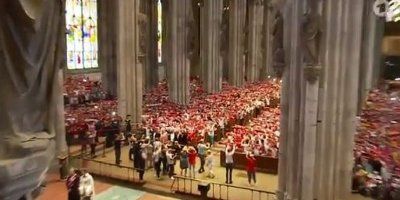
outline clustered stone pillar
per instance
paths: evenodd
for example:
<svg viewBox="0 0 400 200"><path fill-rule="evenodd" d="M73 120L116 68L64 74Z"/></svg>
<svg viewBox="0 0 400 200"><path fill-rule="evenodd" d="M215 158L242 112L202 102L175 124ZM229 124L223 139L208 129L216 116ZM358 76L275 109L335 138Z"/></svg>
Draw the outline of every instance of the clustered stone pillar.
<svg viewBox="0 0 400 200"><path fill-rule="evenodd" d="M243 86L245 79L245 67L244 58L245 36L245 32L244 30L246 18L246 6L247 0L234 0L229 2L229 41L228 64L229 62L228 71L228 80L231 85L236 86Z"/></svg>
<svg viewBox="0 0 400 200"><path fill-rule="evenodd" d="M202 79L203 85L207 92L211 93L220 91L222 87L222 77L223 77L221 53L220 49L221 43L221 37L220 39L221 31L222 16L223 4L223 0L204 0L203 4L201 8L200 31L200 60L202 71Z"/></svg>
<svg viewBox="0 0 400 200"><path fill-rule="evenodd" d="M364 4L365 10L363 19L364 25L363 37L361 53L362 54L361 59L360 81L359 100L359 110L361 109L366 100L366 98L369 92L374 86L378 84L378 80L381 74L381 64L382 52L381 48L384 31L384 18L378 18L373 11L372 7L376 0L366 0Z"/></svg>
<svg viewBox="0 0 400 200"><path fill-rule="evenodd" d="M351 177L353 162L353 149L358 99L359 76L361 60L360 53L362 40L364 0L297 0L295 1L287 1L282 11L284 18L284 34L285 68L283 74L282 97L282 112L279 163L279 178L278 199L322 199L326 200L341 199L349 199L351 188Z"/></svg>
<svg viewBox="0 0 400 200"><path fill-rule="evenodd" d="M271 0L264 0L264 4L263 23L263 29L262 36L263 34L262 42L262 46L261 50L263 57L262 66L260 74L261 74L261 79L265 79L269 77L275 76L273 68L273 51L272 47L273 35L272 36L273 30L273 23L275 11L271 3Z"/></svg>
<svg viewBox="0 0 400 200"><path fill-rule="evenodd" d="M159 80L158 69L158 16L158 1L154 0L150 0L152 1L149 1L149 14L148 12L149 18L149 31L150 29L149 38L150 42L149 53L150 76L148 82L149 88L156 86Z"/></svg>
<svg viewBox="0 0 400 200"><path fill-rule="evenodd" d="M143 69L143 65L139 59L139 27L138 29L139 0L119 0L117 9L118 13L117 20L117 52L118 98L118 115L123 116L130 114L132 117L132 122L137 123L141 122L142 108L142 99L143 83L142 79Z"/></svg>
<svg viewBox="0 0 400 200"><path fill-rule="evenodd" d="M250 83L258 81L262 77L260 76L262 65L263 59L263 55L261 50L262 46L263 20L263 5L261 0L248 0L249 8L248 18L249 17L248 23L249 21L248 50L248 60L246 68L246 73L247 81Z"/></svg>
<svg viewBox="0 0 400 200"><path fill-rule="evenodd" d="M168 9L167 20L167 36L166 40L168 40L167 58L168 84L169 96L172 101L178 104L185 105L189 103L190 97L189 85L190 71L189 51L190 47L189 33L191 20L190 11L192 7L192 2L187 0L176 0L167 2Z"/></svg>
<svg viewBox="0 0 400 200"><path fill-rule="evenodd" d="M97 4L98 6L98 36L99 50L98 55L99 65L101 70L102 82L104 88L109 95L117 96L117 78L116 55L116 39L117 23L114 22L117 16L116 10L117 8L117 1L99 0Z"/></svg>

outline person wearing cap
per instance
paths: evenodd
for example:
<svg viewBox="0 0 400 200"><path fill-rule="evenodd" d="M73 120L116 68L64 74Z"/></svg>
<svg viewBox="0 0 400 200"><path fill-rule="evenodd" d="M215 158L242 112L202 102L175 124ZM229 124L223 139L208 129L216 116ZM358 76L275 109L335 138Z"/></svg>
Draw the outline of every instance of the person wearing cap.
<svg viewBox="0 0 400 200"><path fill-rule="evenodd" d="M254 182L255 185L256 183L256 158L255 158L253 153L250 153L246 155L247 162L246 167L246 169L248 177L248 181L251 186L251 180L255 181Z"/></svg>

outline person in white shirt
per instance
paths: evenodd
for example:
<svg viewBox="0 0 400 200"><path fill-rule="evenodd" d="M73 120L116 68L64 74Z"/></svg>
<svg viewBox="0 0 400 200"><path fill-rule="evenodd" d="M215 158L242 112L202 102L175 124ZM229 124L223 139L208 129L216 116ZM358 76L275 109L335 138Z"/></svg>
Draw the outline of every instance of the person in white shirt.
<svg viewBox="0 0 400 200"><path fill-rule="evenodd" d="M156 173L157 180L158 179L160 179L161 165L161 146L157 146L159 147L155 147L155 150L152 157L153 158L154 166Z"/></svg>
<svg viewBox="0 0 400 200"><path fill-rule="evenodd" d="M174 174L175 158L176 156L172 149L168 149L166 153L168 166L169 172L169 174L168 174L171 179L174 179Z"/></svg>
<svg viewBox="0 0 400 200"><path fill-rule="evenodd" d="M205 163L207 170L208 168L208 173L207 177L212 178L216 177L215 176L214 171L213 173L214 160L212 152L209 149L207 152L206 163L206 165Z"/></svg>
<svg viewBox="0 0 400 200"><path fill-rule="evenodd" d="M80 178L79 189L80 195L82 200L93 200L94 198L95 193L94 186L94 182L93 177L87 172L88 171L84 169L82 170L83 174Z"/></svg>
<svg viewBox="0 0 400 200"><path fill-rule="evenodd" d="M214 143L215 131L215 122L214 124L213 122L209 124L208 133L210 144L211 148L212 147Z"/></svg>
<svg viewBox="0 0 400 200"><path fill-rule="evenodd" d="M225 183L228 184L232 184L232 172L234 164L233 156L235 152L236 147L233 144L233 147L229 146L226 147L225 153L226 175L226 179Z"/></svg>
<svg viewBox="0 0 400 200"><path fill-rule="evenodd" d="M154 150L155 149L161 148L162 144L160 140L159 140L157 137L153 143Z"/></svg>
<svg viewBox="0 0 400 200"><path fill-rule="evenodd" d="M225 138L226 137L225 134L225 119L224 118L220 118L218 122L221 129L221 135Z"/></svg>

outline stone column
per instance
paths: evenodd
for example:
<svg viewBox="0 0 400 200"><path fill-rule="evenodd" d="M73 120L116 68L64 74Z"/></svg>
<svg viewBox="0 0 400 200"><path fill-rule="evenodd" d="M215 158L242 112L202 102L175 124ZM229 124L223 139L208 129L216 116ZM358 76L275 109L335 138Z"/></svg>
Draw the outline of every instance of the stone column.
<svg viewBox="0 0 400 200"><path fill-rule="evenodd" d="M355 125L358 97L357 91L359 80L361 40L362 32L363 1L331 0L326 1L318 0L302 0L287 2L283 11L284 15L285 51L285 62L287 66L284 71L283 88L283 95L291 95L282 97L282 122L280 151L279 178L279 188L278 195L279 199L322 199L326 200L341 199L349 199L350 194L354 136L356 129ZM311 11L304 15L306 10ZM321 71L319 65L319 60L321 64Z"/></svg>
<svg viewBox="0 0 400 200"><path fill-rule="evenodd" d="M245 32L244 30L246 17L246 6L247 0L234 0L230 2L229 9L229 45L228 60L229 64L228 73L228 80L231 85L237 86L241 86L244 84L245 68L244 58Z"/></svg>
<svg viewBox="0 0 400 200"><path fill-rule="evenodd" d="M228 60L229 54L229 7L230 3L229 0L223 0L223 11L222 16L220 40L220 44L225 44L220 46L220 49L223 68L223 80L228 80L229 78L229 58Z"/></svg>
<svg viewBox="0 0 400 200"><path fill-rule="evenodd" d="M262 1L258 0L249 0L249 14L248 12L249 22L248 49L248 60L246 68L246 73L247 81L250 83L258 81L260 78L263 59L262 49L263 17L263 5Z"/></svg>
<svg viewBox="0 0 400 200"><path fill-rule="evenodd" d="M261 79L265 79L269 77L267 76L273 77L274 75L273 64L273 51L272 47L273 37L273 22L276 11L276 10L272 5L271 0L265 0L264 2L263 21L262 46L261 50L263 57L261 72Z"/></svg>
<svg viewBox="0 0 400 200"><path fill-rule="evenodd" d="M98 42L99 50L98 54L99 66L101 70L101 77L103 86L106 92L114 96L117 96L117 75L116 50L117 34L116 36L117 28L117 23L114 23L117 17L116 8L117 1L99 0L97 4L98 6Z"/></svg>
<svg viewBox="0 0 400 200"><path fill-rule="evenodd" d="M299 193L301 172L300 160L302 159L300 155L302 151L301 146L300 147L303 131L300 129L301 125L300 121L302 110L301 111L302 106L301 102L303 93L302 92L301 65L302 67L301 58L301 52L298 46L300 46L300 31L301 1L294 1L286 4L283 13L285 62L288 67L284 69L288 71L288 76L289 92L290 96L288 104L289 106L287 130L286 135L287 133L287 152L286 183L286 199L300 199Z"/></svg>
<svg viewBox="0 0 400 200"><path fill-rule="evenodd" d="M359 76L361 56L360 54L362 37L364 4L365 1L361 0L354 1L345 1L346 15L345 21L347 22L345 29L346 31L343 35L347 40L344 47L348 52L343 56L345 60L343 65L344 69L344 96L337 96L341 99L343 106L342 125L337 133L341 133L336 149L338 149L336 162L338 167L336 170L336 178L335 182L336 186L336 194L335 199L348 199L351 192L351 180L353 164L353 158L354 136L356 132L356 121L358 97L357 93L359 88Z"/></svg>
<svg viewBox="0 0 400 200"><path fill-rule="evenodd" d="M168 1L168 7L169 11L168 16L168 24L167 37L169 50L167 67L168 73L168 78L169 96L172 101L176 103L184 105L188 104L190 99L189 82L190 71L189 48L190 50L189 42L190 18L189 14L192 7L191 1L183 0Z"/></svg>
<svg viewBox="0 0 400 200"><path fill-rule="evenodd" d="M381 47L383 35L384 27L384 18L379 18L376 16L371 8L372 8L375 1L371 0L366 0L364 6L364 10L365 10L363 18L364 20L364 27L362 41L362 52L361 61L359 98L359 112L364 104L365 104L367 95L371 89L377 86L377 78L380 74L379 70L381 62L382 56Z"/></svg>
<svg viewBox="0 0 400 200"><path fill-rule="evenodd" d="M220 49L221 44L221 37L220 39L221 31L222 16L223 6L223 0L204 0L203 4L201 8L200 31L200 60L202 72L202 79L203 85L207 92L211 93L220 91L222 87L222 77L223 77L221 53Z"/></svg>
<svg viewBox="0 0 400 200"><path fill-rule="evenodd" d="M143 83L142 79L143 69L143 65L139 59L139 28L138 24L139 20L139 0L118 0L117 37L117 59L118 81L118 114L124 117L125 115L130 114L134 123L138 123L141 122L142 108L142 97Z"/></svg>
<svg viewBox="0 0 400 200"><path fill-rule="evenodd" d="M168 63L168 59L170 54L168 43L169 41L168 36L169 38L168 27L168 21L170 20L169 15L169 5L168 7L169 1L167 0L161 0L162 8L162 34L161 32L162 38L162 48L161 46L162 52L162 64L165 74L166 81L170 79L170 73L168 68L167 67Z"/></svg>
<svg viewBox="0 0 400 200"><path fill-rule="evenodd" d="M159 79L158 70L158 39L158 6L158 1L156 0L152 0L148 3L150 4L149 9L149 30L150 34L149 39L149 56L148 54L149 59L149 63L150 69L149 78L148 82L149 88L153 87L157 84Z"/></svg>

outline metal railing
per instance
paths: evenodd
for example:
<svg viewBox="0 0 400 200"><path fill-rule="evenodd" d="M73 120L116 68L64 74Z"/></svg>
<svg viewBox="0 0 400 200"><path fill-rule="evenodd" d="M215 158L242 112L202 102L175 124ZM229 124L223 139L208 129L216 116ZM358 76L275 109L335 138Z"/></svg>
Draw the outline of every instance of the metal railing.
<svg viewBox="0 0 400 200"><path fill-rule="evenodd" d="M89 172L89 173L93 174L110 178L114 178L116 179L134 182L138 181L138 178L135 177L136 173L135 174L135 169L132 167L124 166L96 160L83 158L84 159L81 159L82 163L82 167L86 168Z"/></svg>
<svg viewBox="0 0 400 200"><path fill-rule="evenodd" d="M210 181L207 181L180 176L174 176L175 178L172 183L170 190L173 192L195 195L200 195L200 193L197 189L198 183L206 183L210 184L210 189L208 193L208 197L213 199L228 200L233 200L237 199L246 200L276 200L277 198L276 194L273 192L247 187L244 187ZM230 193L239 194L244 194L250 198L243 199L242 197L234 196L230 195Z"/></svg>

